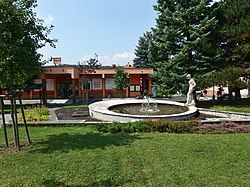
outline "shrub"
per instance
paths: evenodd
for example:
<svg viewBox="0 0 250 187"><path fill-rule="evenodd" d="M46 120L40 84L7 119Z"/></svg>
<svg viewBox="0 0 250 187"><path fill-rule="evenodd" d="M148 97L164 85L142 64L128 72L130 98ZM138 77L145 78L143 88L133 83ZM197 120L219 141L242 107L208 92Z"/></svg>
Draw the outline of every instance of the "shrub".
<svg viewBox="0 0 250 187"><path fill-rule="evenodd" d="M146 121L141 121L125 123L121 123L115 122L111 124L102 124L97 127L100 132L111 133L118 133L122 132L126 133L147 132L159 132L180 133L187 133L192 132L193 128L194 127L198 126L198 122L194 121L187 121L179 122L163 120L157 120L155 121L150 121L144 122Z"/></svg>
<svg viewBox="0 0 250 187"><path fill-rule="evenodd" d="M44 107L35 107L37 108L33 108L25 110L25 115L26 121L48 121L49 119L49 112L48 108ZM21 113L19 113L18 116L18 120L21 121L23 120L22 117Z"/></svg>
<svg viewBox="0 0 250 187"><path fill-rule="evenodd" d="M187 133L192 132L193 128L194 127L198 126L198 122L196 121L172 121L162 120L159 120L155 121L148 121L147 123L150 129L150 131L166 132L173 133Z"/></svg>
<svg viewBox="0 0 250 187"><path fill-rule="evenodd" d="M148 130L147 126L144 121L138 121L134 122L131 122L124 125L124 123L122 127L123 132L131 133L140 132L147 132Z"/></svg>

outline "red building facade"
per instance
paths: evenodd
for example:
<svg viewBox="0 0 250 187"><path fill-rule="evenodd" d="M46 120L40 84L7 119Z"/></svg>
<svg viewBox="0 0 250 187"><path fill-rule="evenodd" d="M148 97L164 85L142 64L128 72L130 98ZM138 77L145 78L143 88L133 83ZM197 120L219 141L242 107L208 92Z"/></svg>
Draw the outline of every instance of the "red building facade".
<svg viewBox="0 0 250 187"><path fill-rule="evenodd" d="M130 86L126 90L118 91L114 89L115 85L114 79L115 73L115 67L101 68L97 69L92 73L87 74L76 66L61 65L59 66L48 66L43 68L43 73L40 78L35 80L35 83L40 84L44 83L47 86L44 86L46 95L48 99L66 99L74 97L77 99L94 98L121 97L123 94L127 97L135 97L139 95L146 90L150 93L152 92L152 81L151 77L153 73L153 68L136 68L129 66L123 67L124 71L128 73L130 82ZM39 98L41 93L40 90L32 90L23 94L23 99L35 99Z"/></svg>

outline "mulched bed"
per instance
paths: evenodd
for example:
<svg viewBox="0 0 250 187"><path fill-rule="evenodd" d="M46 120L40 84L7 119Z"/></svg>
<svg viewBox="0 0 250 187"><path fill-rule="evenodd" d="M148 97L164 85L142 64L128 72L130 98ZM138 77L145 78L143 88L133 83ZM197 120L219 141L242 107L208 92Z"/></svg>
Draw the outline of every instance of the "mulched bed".
<svg viewBox="0 0 250 187"><path fill-rule="evenodd" d="M196 134L197 133L202 133L200 134L211 133L217 134L224 133L249 133L250 131L250 125L245 125L232 122L220 122L222 123L204 124L200 125L194 128Z"/></svg>
<svg viewBox="0 0 250 187"><path fill-rule="evenodd" d="M15 153L16 152L17 153L18 152L14 144L10 144L8 148L6 147L0 147L0 154L3 153ZM28 142L20 142L20 148L21 150L26 149L30 146L29 145Z"/></svg>
<svg viewBox="0 0 250 187"><path fill-rule="evenodd" d="M101 121L96 119L95 119L89 116L89 113L88 113L89 109L87 108L63 108L56 110L55 113L59 121L60 120L86 120L86 122L94 122ZM88 114L86 116L81 116L73 117L71 116L75 113L84 113Z"/></svg>

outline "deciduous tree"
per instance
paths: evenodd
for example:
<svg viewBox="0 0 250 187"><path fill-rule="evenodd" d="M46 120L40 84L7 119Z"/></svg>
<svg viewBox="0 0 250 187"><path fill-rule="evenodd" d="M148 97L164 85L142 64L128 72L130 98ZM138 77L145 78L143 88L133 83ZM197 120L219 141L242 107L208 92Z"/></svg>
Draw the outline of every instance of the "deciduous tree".
<svg viewBox="0 0 250 187"><path fill-rule="evenodd" d="M40 48L44 47L47 42L53 47L55 47L53 42L57 40L47 38L52 28L53 27L47 27L43 25L44 21L37 18L34 8L37 6L36 0L1 0L0 3L0 88L7 90L12 104L12 112L13 126L15 129L15 142L18 149L19 149L19 139L16 109L16 96L15 94L17 90L22 90L25 86L27 81L37 76L41 73L41 68L42 64L40 60L41 56L37 51Z"/></svg>
<svg viewBox="0 0 250 187"><path fill-rule="evenodd" d="M129 82L128 73L126 73L123 69L118 67L116 70L116 73L114 78L115 82L115 89L121 91L122 91L123 95L124 93L124 89L125 89L129 86ZM123 96L124 98L124 95Z"/></svg>

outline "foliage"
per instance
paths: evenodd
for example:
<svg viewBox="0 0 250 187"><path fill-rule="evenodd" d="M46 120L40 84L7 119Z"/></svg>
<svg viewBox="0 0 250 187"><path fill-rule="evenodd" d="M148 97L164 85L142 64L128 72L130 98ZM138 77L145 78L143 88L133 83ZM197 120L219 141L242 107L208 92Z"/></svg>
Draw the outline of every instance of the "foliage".
<svg viewBox="0 0 250 187"><path fill-rule="evenodd" d="M250 56L250 13L249 15L250 7L250 0L223 0L221 4L220 11L219 16L218 14L219 19L219 23L221 27L219 31L220 41L223 54L223 60L224 60L223 64L226 66L231 66L245 68L250 68L250 60L249 62Z"/></svg>
<svg viewBox="0 0 250 187"><path fill-rule="evenodd" d="M155 8L158 16L156 20L157 21L156 28L153 29L152 42L150 43L149 52L150 61L155 62L156 71L155 75L156 85L155 87L156 91L166 95L175 94L178 92L182 92L186 90L186 83L185 75L189 73L195 76L212 70L219 57L217 55L217 48L213 47L214 44L211 40L211 32L215 27L217 21L212 14L214 9L210 4L212 0L196 1L183 1L185 0L167 1L159 0Z"/></svg>
<svg viewBox="0 0 250 187"><path fill-rule="evenodd" d="M250 113L250 99L248 98L244 98L240 100L230 101L201 101L197 103L197 107L202 108L215 109L213 110L225 111L242 112L246 112Z"/></svg>
<svg viewBox="0 0 250 187"><path fill-rule="evenodd" d="M78 66L82 71L85 74L87 74L94 73L96 68L97 69L101 66L101 62L100 64L98 57L98 53L97 55L96 53L94 58L89 58L91 59L82 62L78 62Z"/></svg>
<svg viewBox="0 0 250 187"><path fill-rule="evenodd" d="M118 90L123 90L129 86L129 84L128 73L123 70L123 69L118 67L117 69L116 67L116 73L114 78L115 82L115 89Z"/></svg>
<svg viewBox="0 0 250 187"><path fill-rule="evenodd" d="M37 108L33 108L25 110L25 113L26 121L48 121L49 119L49 109L45 107L35 107ZM21 121L22 121L22 116L20 112L18 115L18 120Z"/></svg>
<svg viewBox="0 0 250 187"><path fill-rule="evenodd" d="M35 137L32 148L27 148L19 153L0 153L0 184L3 186L153 186L249 186L249 149L250 139L249 134L206 134L202 135L192 134L141 133L133 134L127 134L123 133L115 134L98 133L92 126L80 126L76 127L31 127L30 130L34 137ZM20 128L20 134L22 141L25 137L24 128ZM0 132L0 148L2 143L3 134ZM8 129L11 134L12 130Z"/></svg>
<svg viewBox="0 0 250 187"><path fill-rule="evenodd" d="M138 45L136 47L135 52L135 56L136 56L133 61L134 68L135 67L152 67L153 65L153 64L149 59L149 46L152 35L152 33L148 31L149 32L144 33L142 37L139 38Z"/></svg>
<svg viewBox="0 0 250 187"><path fill-rule="evenodd" d="M240 98L240 89L249 87L249 83L250 75L249 71L250 65L249 58L250 60L250 17L249 13L250 7L250 0L244 0L240 1L236 0L228 0L226 1L221 1L219 7L215 13L217 17L218 21L216 32L214 38L217 44L220 48L220 52L221 60L216 66L213 72L200 77L201 86L207 85L213 83L221 84L229 87L229 92L236 92L236 98ZM244 80L239 80L240 77L244 78Z"/></svg>
<svg viewBox="0 0 250 187"><path fill-rule="evenodd" d="M43 25L44 21L36 17L36 13L32 10L36 7L36 0L9 0L7 1L0 1L0 70L0 87L11 91L14 89L21 89L25 87L25 83L31 79L33 79L41 73L41 67L42 63L40 61L41 55L37 51L38 49L43 47L47 42L53 47L55 47L53 43L56 40L49 39L48 35L53 27L47 27Z"/></svg>
<svg viewBox="0 0 250 187"><path fill-rule="evenodd" d="M143 132L160 132L179 133L187 133L192 131L192 128L198 125L198 122L194 121L185 121L181 122L162 120L158 120L154 121L148 121L146 122L142 121L126 123L127 124L119 123L115 122L111 124L103 124L97 127L100 132L113 133L117 133L124 132L128 133Z"/></svg>
<svg viewBox="0 0 250 187"><path fill-rule="evenodd" d="M237 88L243 89L248 87L248 84L247 79L244 79L244 75L245 77L248 73L244 70L246 69L231 67L227 67L220 71L213 71L209 73L203 75L198 78L197 81L200 87L204 88L209 87L216 85L221 85L227 87L229 87L229 89L234 90ZM242 77L242 79L239 78Z"/></svg>

